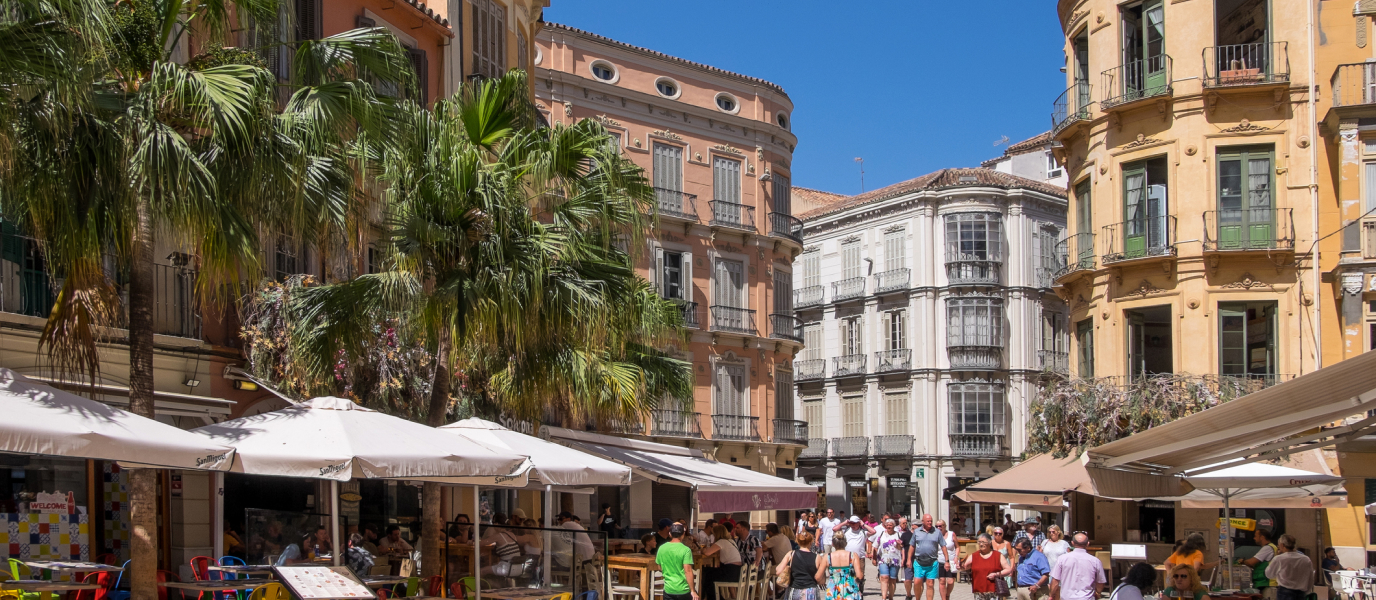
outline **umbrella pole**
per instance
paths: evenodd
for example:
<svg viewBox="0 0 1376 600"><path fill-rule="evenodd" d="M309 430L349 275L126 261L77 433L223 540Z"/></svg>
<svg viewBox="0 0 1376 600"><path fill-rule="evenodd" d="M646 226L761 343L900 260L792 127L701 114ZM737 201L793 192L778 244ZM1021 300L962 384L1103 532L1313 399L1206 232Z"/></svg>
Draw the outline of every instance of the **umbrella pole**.
<svg viewBox="0 0 1376 600"><path fill-rule="evenodd" d="M330 493L331 519L332 561L333 565L337 566L341 565L341 544L339 526L339 481L331 479L330 484Z"/></svg>
<svg viewBox="0 0 1376 600"><path fill-rule="evenodd" d="M1225 540L1226 548L1226 568L1228 589L1236 589L1233 584L1233 554L1232 535L1230 501L1230 490L1226 488L1223 490L1224 508L1224 526L1226 534Z"/></svg>
<svg viewBox="0 0 1376 600"><path fill-rule="evenodd" d="M218 558L225 556L224 539L224 474L220 471L216 471L211 474L212 478L212 487L214 491L211 500L213 504L212 524L214 556Z"/></svg>
<svg viewBox="0 0 1376 600"><path fill-rule="evenodd" d="M480 497L479 486L475 485L473 487L474 512L473 525L474 565L475 595L477 600L481 600L481 578L480 555L480 524L481 520L480 509Z"/></svg>
<svg viewBox="0 0 1376 600"><path fill-rule="evenodd" d="M553 518L552 489L552 485L546 485L545 488L543 512L544 516L543 551L543 562L542 566L543 582L543 586L547 588L551 587L552 576L551 553L552 540L549 530L552 526Z"/></svg>

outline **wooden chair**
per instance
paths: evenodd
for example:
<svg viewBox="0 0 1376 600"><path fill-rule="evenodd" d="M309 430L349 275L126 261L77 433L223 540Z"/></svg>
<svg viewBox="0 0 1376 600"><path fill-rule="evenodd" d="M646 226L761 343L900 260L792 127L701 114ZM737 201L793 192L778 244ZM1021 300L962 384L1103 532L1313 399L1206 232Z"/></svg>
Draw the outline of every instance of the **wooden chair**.
<svg viewBox="0 0 1376 600"><path fill-rule="evenodd" d="M752 600L753 595L751 590L758 580L756 569L746 565L742 565L740 579L736 582L715 582L716 594L719 599L730 598L734 600ZM723 594L727 590L731 590L731 594Z"/></svg>

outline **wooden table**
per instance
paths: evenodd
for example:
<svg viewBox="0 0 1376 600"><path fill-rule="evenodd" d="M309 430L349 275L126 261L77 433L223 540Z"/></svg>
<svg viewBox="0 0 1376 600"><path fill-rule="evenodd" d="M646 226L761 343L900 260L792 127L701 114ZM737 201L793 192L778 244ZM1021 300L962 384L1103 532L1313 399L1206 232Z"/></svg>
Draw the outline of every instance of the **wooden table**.
<svg viewBox="0 0 1376 600"><path fill-rule="evenodd" d="M191 590L201 592L230 591L251 590L267 584L263 579L244 579L242 580L202 581L182 582L160 582L158 586L177 589Z"/></svg>
<svg viewBox="0 0 1376 600"><path fill-rule="evenodd" d="M485 589L479 591L479 595L497 600L548 600L557 596L561 595L566 592L559 592L546 588L521 588L501 588L489 590Z"/></svg>
<svg viewBox="0 0 1376 600"><path fill-rule="evenodd" d="M271 576L273 573L271 565L211 565L207 567L209 571L218 571L226 574L241 575L246 577L254 575L266 575Z"/></svg>
<svg viewBox="0 0 1376 600"><path fill-rule="evenodd" d="M639 585L642 599L647 600L653 598L651 594L652 582L651 573L660 570L653 555L640 553L642 554L629 554L615 555L606 557L606 565L609 570L627 571L636 573L639 578Z"/></svg>
<svg viewBox="0 0 1376 600"><path fill-rule="evenodd" d="M0 587L31 592L60 592L84 590L98 590L101 586L94 584L41 580L8 580L0 583Z"/></svg>
<svg viewBox="0 0 1376 600"><path fill-rule="evenodd" d="M364 584L370 588L379 588L408 583L410 578L406 577L387 575L389 576L371 576L363 579Z"/></svg>
<svg viewBox="0 0 1376 600"><path fill-rule="evenodd" d="M23 561L29 568L66 574L94 572L121 572L124 567L92 562L78 561Z"/></svg>

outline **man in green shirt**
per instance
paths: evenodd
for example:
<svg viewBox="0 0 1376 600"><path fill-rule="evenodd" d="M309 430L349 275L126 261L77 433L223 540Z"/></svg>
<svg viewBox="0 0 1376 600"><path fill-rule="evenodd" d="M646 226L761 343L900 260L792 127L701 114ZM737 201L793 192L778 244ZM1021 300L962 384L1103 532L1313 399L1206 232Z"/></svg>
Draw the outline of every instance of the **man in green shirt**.
<svg viewBox="0 0 1376 600"><path fill-rule="evenodd" d="M659 547L656 553L656 562L659 566L664 578L664 595L666 600L698 600L698 594L693 591L693 558L691 550L681 542L685 532L685 526L674 522L669 528L671 541Z"/></svg>

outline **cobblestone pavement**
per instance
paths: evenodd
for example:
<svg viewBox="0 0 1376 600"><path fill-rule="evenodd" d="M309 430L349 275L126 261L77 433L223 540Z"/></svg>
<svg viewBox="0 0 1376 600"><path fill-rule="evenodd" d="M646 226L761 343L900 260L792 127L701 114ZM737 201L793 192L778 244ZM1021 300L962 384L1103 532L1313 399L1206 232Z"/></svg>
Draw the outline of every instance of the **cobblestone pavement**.
<svg viewBox="0 0 1376 600"><path fill-rule="evenodd" d="M879 579L876 567L866 560L866 575L864 585L864 595L867 600L880 600ZM970 583L957 583L951 593L950 600L972 600L973 596ZM908 600L904 595L905 591L901 583L896 585L894 596L894 600ZM933 600L943 600L940 596L939 591L935 591ZM925 593L919 598L915 596L912 600L926 600Z"/></svg>

